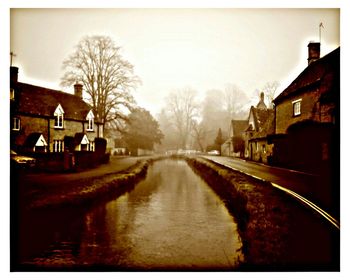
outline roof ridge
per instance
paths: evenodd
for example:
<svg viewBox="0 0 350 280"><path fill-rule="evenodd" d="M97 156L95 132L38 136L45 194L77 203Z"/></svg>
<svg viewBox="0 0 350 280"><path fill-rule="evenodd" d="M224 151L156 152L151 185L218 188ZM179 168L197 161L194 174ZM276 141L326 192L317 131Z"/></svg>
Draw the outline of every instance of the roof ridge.
<svg viewBox="0 0 350 280"><path fill-rule="evenodd" d="M330 57L338 55L337 54L337 52L340 52L340 46L335 49L306 66L293 80L283 91L281 91L279 95L275 98L274 97L274 102L278 101L284 98L290 94L294 92L300 88L306 85L300 85L295 89L290 89L295 86L299 83L303 76L310 75L310 73L315 72L319 68L317 67L322 67L323 64L327 65L327 62L329 65ZM309 85L313 84L318 81L322 79L321 78L320 76L319 78L315 79L308 83Z"/></svg>
<svg viewBox="0 0 350 280"><path fill-rule="evenodd" d="M45 90L51 91L56 93L59 94L64 94L70 96L74 96L76 98L82 99L81 98L71 93L65 92L60 90L48 88L47 87L39 86L31 84L20 82L17 83L19 84L27 86L39 88ZM33 93L37 94L39 92L31 92L29 93ZM85 100L84 102L86 103Z"/></svg>

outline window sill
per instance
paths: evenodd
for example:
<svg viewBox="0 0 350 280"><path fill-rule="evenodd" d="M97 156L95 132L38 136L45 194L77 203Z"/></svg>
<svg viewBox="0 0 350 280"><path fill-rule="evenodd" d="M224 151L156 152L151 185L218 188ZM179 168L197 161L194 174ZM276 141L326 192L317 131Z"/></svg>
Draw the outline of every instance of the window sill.
<svg viewBox="0 0 350 280"><path fill-rule="evenodd" d="M87 132L94 132L94 130L92 129L86 129Z"/></svg>
<svg viewBox="0 0 350 280"><path fill-rule="evenodd" d="M60 130L64 130L64 127L58 127L54 126L54 129Z"/></svg>

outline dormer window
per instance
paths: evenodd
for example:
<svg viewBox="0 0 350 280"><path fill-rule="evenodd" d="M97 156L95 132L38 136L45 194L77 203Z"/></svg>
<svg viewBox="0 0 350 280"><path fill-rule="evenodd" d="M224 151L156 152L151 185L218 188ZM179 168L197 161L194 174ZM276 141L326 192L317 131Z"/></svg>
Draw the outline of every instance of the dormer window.
<svg viewBox="0 0 350 280"><path fill-rule="evenodd" d="M94 131L94 115L92 111L93 110L90 110L86 118L88 122L87 129L87 131Z"/></svg>
<svg viewBox="0 0 350 280"><path fill-rule="evenodd" d="M64 111L61 105L59 104L56 109L54 113L55 119L54 128L58 128L63 129L64 117Z"/></svg>

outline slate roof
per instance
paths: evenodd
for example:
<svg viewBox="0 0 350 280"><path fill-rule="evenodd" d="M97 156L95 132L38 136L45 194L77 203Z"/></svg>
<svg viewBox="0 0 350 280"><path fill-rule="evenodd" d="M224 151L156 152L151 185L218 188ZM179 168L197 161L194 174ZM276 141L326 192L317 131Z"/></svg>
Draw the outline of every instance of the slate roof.
<svg viewBox="0 0 350 280"><path fill-rule="evenodd" d="M252 124L248 126L245 131L253 131L254 133L253 139L254 138L260 138L265 137L269 134L273 134L274 132L274 110L272 109L260 109L256 108L252 105L250 111L253 116L254 121L255 125L255 129L253 130Z"/></svg>
<svg viewBox="0 0 350 280"><path fill-rule="evenodd" d="M85 121L88 113L92 108L80 98L72 94L28 84L18 82L16 86L18 100L17 103L17 113L21 114L27 114L46 117L53 117L56 108L60 103L64 111L64 115L65 119L77 120L81 121Z"/></svg>
<svg viewBox="0 0 350 280"><path fill-rule="evenodd" d="M272 116L273 119L274 114L274 110L272 109L260 109L256 108L253 106L251 106L251 111L253 115L255 125L255 129L256 131L260 131L266 124L266 123L269 119L270 121ZM249 128L248 126L247 131Z"/></svg>
<svg viewBox="0 0 350 280"><path fill-rule="evenodd" d="M257 111L259 112L258 114L260 118L259 129L255 134L254 136L257 138L260 137L265 137L270 134L273 134L274 132L274 110L270 109L267 110L266 109L264 113L260 112L259 111L263 111L263 110L259 110Z"/></svg>
<svg viewBox="0 0 350 280"><path fill-rule="evenodd" d="M339 92L340 63L340 46L338 48L321 58L313 62L306 68L304 70L283 92L274 99L274 103L277 104L281 102L286 97L296 94L302 90L315 85L320 84L321 94L329 94L329 92Z"/></svg>
<svg viewBox="0 0 350 280"><path fill-rule="evenodd" d="M231 120L231 126L233 134L233 136L240 136L245 130L248 126L248 120Z"/></svg>

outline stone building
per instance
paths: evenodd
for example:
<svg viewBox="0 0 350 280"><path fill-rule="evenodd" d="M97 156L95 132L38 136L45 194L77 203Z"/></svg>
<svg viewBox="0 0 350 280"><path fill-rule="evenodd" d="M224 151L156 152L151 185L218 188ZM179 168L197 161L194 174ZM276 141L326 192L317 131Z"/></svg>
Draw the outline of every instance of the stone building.
<svg viewBox="0 0 350 280"><path fill-rule="evenodd" d="M340 92L340 47L320 59L320 43L309 43L308 48L309 53L307 66L293 82L279 95L274 99L275 109L275 135L272 140L274 145L274 163L280 165L301 170L316 172L321 172L328 169L331 162L339 158L339 120L340 116L339 112Z"/></svg>
<svg viewBox="0 0 350 280"><path fill-rule="evenodd" d="M229 138L222 144L221 149L221 155L228 156L243 157L244 151L244 143L243 134L245 130L248 126L248 121L246 120L231 120L229 132Z"/></svg>
<svg viewBox="0 0 350 280"><path fill-rule="evenodd" d="M260 100L256 107L251 106L248 118L248 126L244 132L245 150L244 156L250 160L262 162L269 163L270 159L272 155L272 145L268 141L268 135L273 134L274 130L274 112L272 109L268 109L264 101L264 94L263 91L260 95Z"/></svg>
<svg viewBox="0 0 350 280"><path fill-rule="evenodd" d="M247 120L232 120L230 126L230 138L222 145L223 155L242 157L250 160L268 163L272 154L272 144L268 142L268 136L274 133L274 110L267 108L264 98L264 93L261 91L259 103L255 107L251 106Z"/></svg>
<svg viewBox="0 0 350 280"><path fill-rule="evenodd" d="M95 140L103 138L103 127L101 122L97 121L90 106L82 100L82 85L76 84L74 87L74 95L63 92L29 84L18 82L18 67L10 67L10 145L13 150L23 153L61 153L67 149L71 152L78 151L95 151Z"/></svg>

